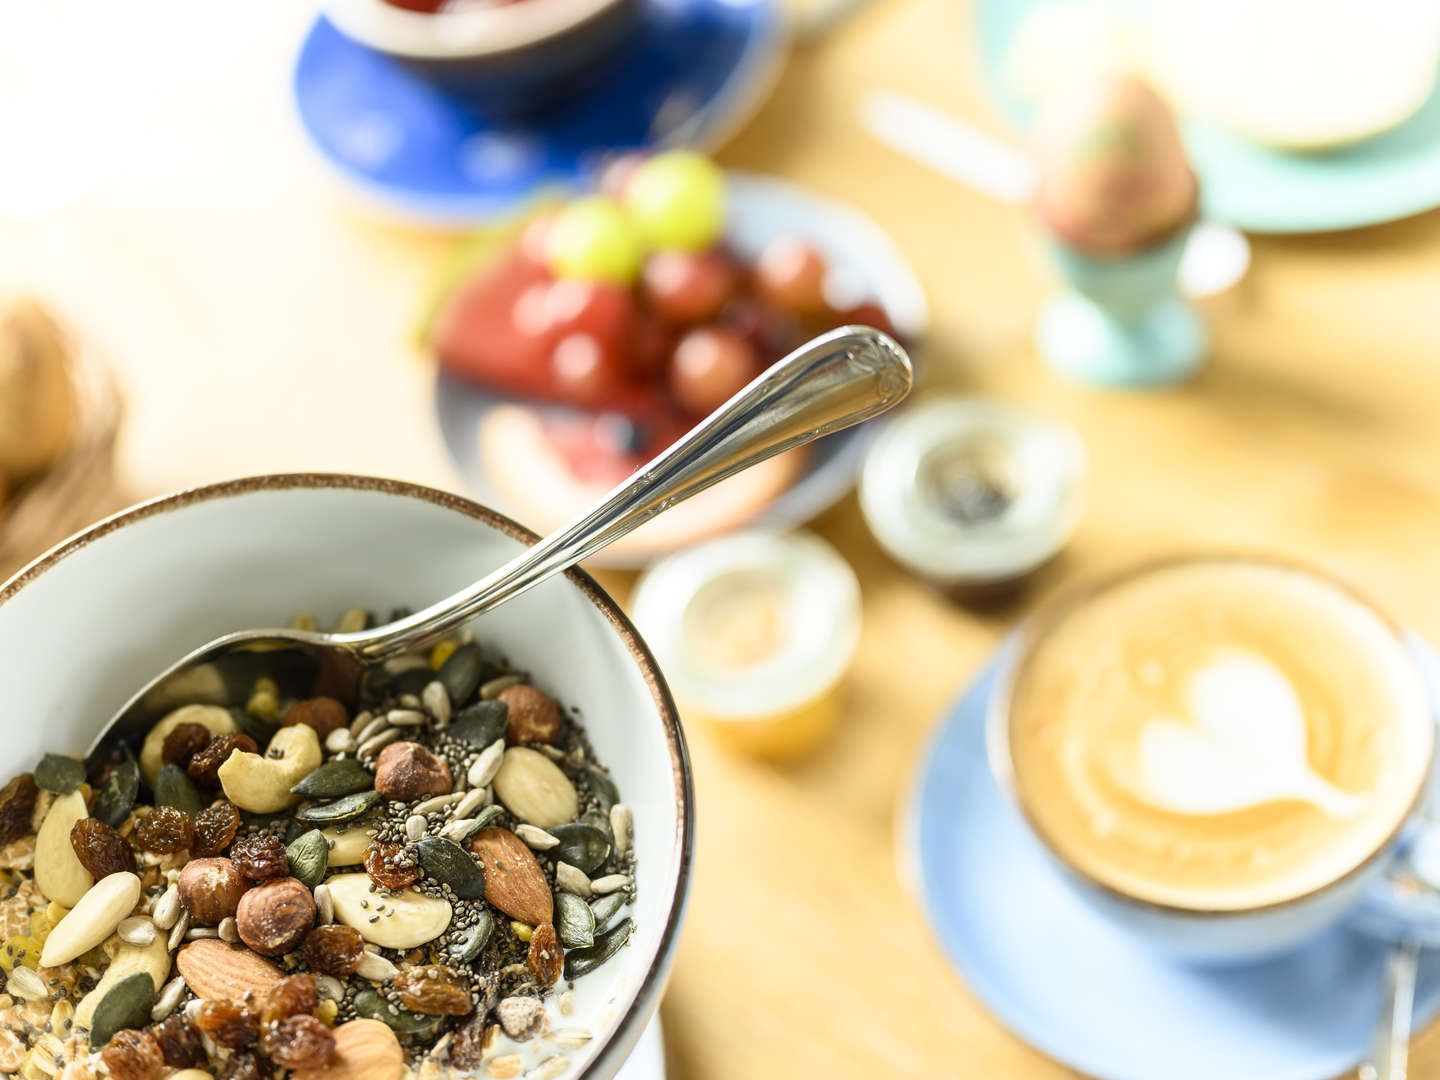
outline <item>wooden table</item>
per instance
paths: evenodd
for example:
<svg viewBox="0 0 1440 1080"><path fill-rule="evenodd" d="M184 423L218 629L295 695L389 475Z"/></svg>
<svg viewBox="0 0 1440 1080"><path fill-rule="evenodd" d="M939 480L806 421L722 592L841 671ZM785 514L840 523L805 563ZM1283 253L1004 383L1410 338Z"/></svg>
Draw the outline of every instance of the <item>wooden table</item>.
<svg viewBox="0 0 1440 1080"><path fill-rule="evenodd" d="M816 524L856 566L865 588L865 629L844 730L805 765L781 769L728 757L698 731L692 741L701 807L697 882L665 1015L671 1073L678 1080L742 1077L1067 1076L993 1022L946 965L895 868L895 818L935 721L1027 603L1080 577L1160 551L1222 543L1289 552L1349 575L1416 628L1440 636L1440 427L1435 421L1440 394L1440 213L1340 236L1257 240L1253 272L1239 289L1208 304L1214 353L1202 376L1185 388L1145 394L1101 393L1064 384L1043 369L1031 345L1032 320L1049 284L1022 217L894 155L861 133L855 111L866 89L896 87L988 126L997 125L969 61L969 5L949 0L889 0L870 7L825 42L795 55L768 106L722 155L727 164L781 174L865 209L909 252L928 290L936 319L927 354L932 382L1012 400L1071 420L1088 440L1095 471L1088 510L1075 541L1021 605L982 617L954 608L888 563L866 531L852 498ZM62 305L110 350L123 371L132 407L120 464L134 496L234 474L287 469L344 469L457 486L431 418L431 376L407 338L421 288L445 238L380 224L348 209L299 139L286 97L287 70L310 13L290 0L249 4L218 41L211 12L173 0L131 0L109 34L128 35L101 185L60 210L5 226L0 281L21 283ZM1440 1074L1440 1036L1421 1038L1414 1076ZM628 579L604 575L623 594Z"/></svg>

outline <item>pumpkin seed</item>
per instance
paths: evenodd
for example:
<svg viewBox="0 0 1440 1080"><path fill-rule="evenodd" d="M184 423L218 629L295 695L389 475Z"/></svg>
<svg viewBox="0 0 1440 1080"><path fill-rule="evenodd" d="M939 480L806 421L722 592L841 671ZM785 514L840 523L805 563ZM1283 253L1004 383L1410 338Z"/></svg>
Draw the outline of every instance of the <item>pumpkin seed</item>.
<svg viewBox="0 0 1440 1080"><path fill-rule="evenodd" d="M493 918L489 911L480 911L473 924L465 930L460 940L450 945L448 951L451 960L458 965L470 964L486 945L493 929Z"/></svg>
<svg viewBox="0 0 1440 1080"><path fill-rule="evenodd" d="M577 949L590 948L594 943L595 917L588 903L568 892L560 892L555 895L555 926L560 939L566 949Z"/></svg>
<svg viewBox="0 0 1440 1080"><path fill-rule="evenodd" d="M434 1016L422 1016L391 1005L379 992L373 989L365 989L356 994L354 1001L355 1011L360 1017L379 1020L399 1034L413 1034L428 1031L437 1026L441 1018Z"/></svg>
<svg viewBox="0 0 1440 1080"><path fill-rule="evenodd" d="M329 851L325 836L319 829L311 829L300 836L287 847L287 856L289 860L291 874L312 890L322 882L327 868Z"/></svg>
<svg viewBox="0 0 1440 1080"><path fill-rule="evenodd" d="M347 758L329 762L310 772L291 788L292 793L308 798L333 799L366 791L374 786L374 774L354 759Z"/></svg>
<svg viewBox="0 0 1440 1080"><path fill-rule="evenodd" d="M608 814L600 809L584 811L577 820L581 824L586 825L599 831L609 842L614 843L614 837L611 827Z"/></svg>
<svg viewBox="0 0 1440 1080"><path fill-rule="evenodd" d="M479 646L472 643L458 647L439 669L435 676L445 688L452 704L457 708L469 701L475 694L482 682L486 682L499 673L494 665L485 660Z"/></svg>
<svg viewBox="0 0 1440 1080"><path fill-rule="evenodd" d="M612 846L607 836L599 830L588 825L579 823L556 826L547 831L560 843L549 853L555 858L575 866L587 875L594 874L610 857Z"/></svg>
<svg viewBox="0 0 1440 1080"><path fill-rule="evenodd" d="M77 789L85 778L85 768L82 762L72 757L46 753L34 770L34 779L39 787L56 794L67 794Z"/></svg>
<svg viewBox="0 0 1440 1080"><path fill-rule="evenodd" d="M482 749L505 737L508 720L508 706L502 701L479 701L461 710L453 720L448 731L450 735L463 740L471 745Z"/></svg>
<svg viewBox="0 0 1440 1080"><path fill-rule="evenodd" d="M629 939L633 926L633 921L627 918L610 930L597 936L593 945L588 948L573 950L564 957L563 974L566 979L572 979L580 977L599 967L614 955Z"/></svg>
<svg viewBox="0 0 1440 1080"><path fill-rule="evenodd" d="M448 885L460 899L474 899L484 895L485 881L483 872L473 857L453 841L439 836L426 836L413 845L416 857L427 875L444 885Z"/></svg>
<svg viewBox="0 0 1440 1080"><path fill-rule="evenodd" d="M361 818L373 808L381 799L380 793L372 789L364 792L352 794L325 804L305 807L298 811L295 816L296 820L306 824L330 825L350 822Z"/></svg>
<svg viewBox="0 0 1440 1080"><path fill-rule="evenodd" d="M595 900L589 905L593 915L596 929L601 931L619 911L625 906L629 899L628 895L622 890L602 896Z"/></svg>
<svg viewBox="0 0 1440 1080"><path fill-rule="evenodd" d="M608 772L599 766L592 763L585 767L586 777L591 789L597 800L601 810L607 814L613 805L619 801L619 793Z"/></svg>
<svg viewBox="0 0 1440 1080"><path fill-rule="evenodd" d="M164 764L156 779L154 786L156 805L175 808L195 818L208 804L194 783L183 769L173 762Z"/></svg>
<svg viewBox="0 0 1440 1080"><path fill-rule="evenodd" d="M136 801L140 784L140 769L135 760L128 755L115 766L100 788L91 810L91 816L117 829L128 816Z"/></svg>
<svg viewBox="0 0 1440 1080"><path fill-rule="evenodd" d="M103 1047L117 1031L129 1028L139 1029L148 1025L155 1002L155 985L150 973L141 971L127 976L119 980L96 1006L92 1018L89 1043L92 1050Z"/></svg>

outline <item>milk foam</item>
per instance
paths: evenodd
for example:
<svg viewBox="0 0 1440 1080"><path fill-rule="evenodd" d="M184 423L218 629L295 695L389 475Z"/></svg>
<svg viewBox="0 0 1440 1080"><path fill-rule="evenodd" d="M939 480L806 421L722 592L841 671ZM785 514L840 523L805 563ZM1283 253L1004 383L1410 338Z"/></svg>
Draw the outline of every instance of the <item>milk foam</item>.
<svg viewBox="0 0 1440 1080"><path fill-rule="evenodd" d="M1136 749L1136 795L1153 806L1179 815L1216 815L1286 799L1304 800L1335 819L1353 818L1365 810L1366 799L1340 790L1310 768L1307 759L1307 728L1303 704L1292 683L1279 668L1253 653L1229 649L1192 673L1186 682L1186 716L1155 716L1140 729Z"/></svg>

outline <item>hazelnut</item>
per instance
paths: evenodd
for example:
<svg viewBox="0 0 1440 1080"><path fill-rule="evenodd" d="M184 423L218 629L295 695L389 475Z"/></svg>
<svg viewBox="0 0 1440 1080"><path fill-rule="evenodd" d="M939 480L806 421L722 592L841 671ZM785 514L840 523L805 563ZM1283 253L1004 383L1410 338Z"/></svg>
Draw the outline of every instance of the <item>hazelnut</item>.
<svg viewBox="0 0 1440 1080"><path fill-rule="evenodd" d="M454 786L449 765L426 748L413 742L396 742L384 748L376 761L375 789L388 800L409 802L422 797L449 794Z"/></svg>
<svg viewBox="0 0 1440 1080"><path fill-rule="evenodd" d="M318 697L295 702L286 710L281 719L281 723L284 727L302 723L314 729L322 740L332 732L349 724L349 714L344 704L334 698L326 697Z"/></svg>
<svg viewBox="0 0 1440 1080"><path fill-rule="evenodd" d="M210 857L191 860L181 871L176 883L180 899L194 924L212 926L235 914L243 895L250 888L250 883L228 857Z"/></svg>
<svg viewBox="0 0 1440 1080"><path fill-rule="evenodd" d="M553 698L532 686L522 684L510 687L499 694L498 699L506 704L508 710L507 739L510 743L552 743L560 733L562 719L558 705Z"/></svg>
<svg viewBox="0 0 1440 1080"><path fill-rule="evenodd" d="M237 930L242 941L254 951L267 956L277 956L299 946L315 923L316 905L311 891L295 877L285 877L262 882L244 894L236 911Z"/></svg>

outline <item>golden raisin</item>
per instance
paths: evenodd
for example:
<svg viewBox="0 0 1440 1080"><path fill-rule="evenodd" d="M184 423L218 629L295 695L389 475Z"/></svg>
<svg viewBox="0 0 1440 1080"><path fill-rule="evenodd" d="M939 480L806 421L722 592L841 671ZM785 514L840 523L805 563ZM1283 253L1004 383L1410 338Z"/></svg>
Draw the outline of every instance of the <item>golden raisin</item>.
<svg viewBox="0 0 1440 1080"><path fill-rule="evenodd" d="M197 858L218 856L229 846L239 828L241 820L238 810L231 804L222 800L201 811L196 817L191 854Z"/></svg>
<svg viewBox="0 0 1440 1080"><path fill-rule="evenodd" d="M330 1062L335 1046L335 1039L331 1031L313 1015L301 1014L282 1019L266 1031L263 1047L275 1064L288 1069L321 1069Z"/></svg>
<svg viewBox="0 0 1440 1080"><path fill-rule="evenodd" d="M136 846L143 851L165 854L171 854L189 849L194 839L194 825L188 814L175 808L162 806L154 809L138 822L132 835Z"/></svg>
<svg viewBox="0 0 1440 1080"><path fill-rule="evenodd" d="M118 831L95 818L83 818L75 823L70 832L71 845L77 857L86 870L96 881L116 872L136 872L134 852L129 843Z"/></svg>
<svg viewBox="0 0 1440 1080"><path fill-rule="evenodd" d="M350 720L346 707L338 700L328 697L317 697L296 702L287 709L281 719L281 725L288 726L302 723L314 728L321 740L334 731L349 724Z"/></svg>
<svg viewBox="0 0 1440 1080"><path fill-rule="evenodd" d="M242 733L233 733L214 737L193 756L187 768L188 775L199 784L212 788L219 787L218 768L237 750L254 753L258 751L258 744L249 736Z"/></svg>
<svg viewBox="0 0 1440 1080"><path fill-rule="evenodd" d="M276 836L266 832L235 842L231 850L230 857L237 869L246 877L256 881L287 876L291 873L284 843Z"/></svg>
<svg viewBox="0 0 1440 1080"><path fill-rule="evenodd" d="M38 796L39 789L32 773L23 773L10 780L0 791L0 846L6 845L33 832L31 820Z"/></svg>
<svg viewBox="0 0 1440 1080"><path fill-rule="evenodd" d="M316 1007L318 999L314 977L307 973L300 973L283 979L270 988L265 995L260 1016L261 1023L266 1027L288 1017L312 1013Z"/></svg>
<svg viewBox="0 0 1440 1080"><path fill-rule="evenodd" d="M125 1029L115 1033L101 1052L101 1059L112 1080L156 1080L162 1071L165 1064L159 1045L149 1032L130 1029Z"/></svg>
<svg viewBox="0 0 1440 1080"><path fill-rule="evenodd" d="M159 1046L165 1065L178 1069L190 1068L206 1060L206 1052L200 1036L192 1024L183 1015L175 1013L148 1029Z"/></svg>
<svg viewBox="0 0 1440 1080"><path fill-rule="evenodd" d="M375 841L366 850L363 860L364 867L373 882L384 888L399 890L415 883L422 875L421 868L413 852L405 845L397 842Z"/></svg>
<svg viewBox="0 0 1440 1080"><path fill-rule="evenodd" d="M196 1025L213 1039L217 1045L234 1050L242 1049L254 1045L259 1039L260 1033L258 1024L252 1011L243 1003L227 1000L207 1000L202 1004L196 1017Z"/></svg>
<svg viewBox="0 0 1440 1080"><path fill-rule="evenodd" d="M530 940L526 964L532 976L542 986L550 986L557 982L562 972L564 956L555 928L548 922L535 927Z"/></svg>
<svg viewBox="0 0 1440 1080"><path fill-rule="evenodd" d="M186 770L194 756L210 742L213 736L209 729L202 724L187 722L179 724L168 733L163 742L161 755L163 763L173 763Z"/></svg>
<svg viewBox="0 0 1440 1080"><path fill-rule="evenodd" d="M358 931L351 927L335 924L319 926L310 931L304 942L304 957L307 964L317 971L336 976L351 975L356 969L364 957L364 940Z"/></svg>
<svg viewBox="0 0 1440 1080"><path fill-rule="evenodd" d="M407 969L395 978L393 984L402 1005L413 1012L429 1015L467 1015L473 1008L469 982L452 969L443 965L426 965Z"/></svg>

